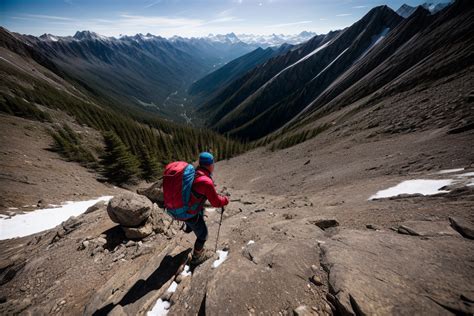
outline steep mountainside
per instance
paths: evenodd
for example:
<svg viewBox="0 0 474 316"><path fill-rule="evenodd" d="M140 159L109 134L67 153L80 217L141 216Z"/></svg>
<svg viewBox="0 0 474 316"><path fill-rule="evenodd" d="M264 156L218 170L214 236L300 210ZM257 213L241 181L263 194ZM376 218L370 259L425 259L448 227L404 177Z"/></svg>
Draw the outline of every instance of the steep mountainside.
<svg viewBox="0 0 474 316"><path fill-rule="evenodd" d="M464 67L471 65L472 55L469 49L472 45L472 5L467 1L459 1L447 9L432 16L421 7L409 18L404 20L387 7L379 7L372 10L361 20L342 32L312 55L260 84L243 97L238 85L229 84L230 89L205 104L201 111L213 115L209 125L216 129L247 139L257 139L283 126L288 127L288 122L295 124L302 120L310 122L315 120L308 117L308 112L324 107L326 114L336 109L372 94L379 99L410 88L424 80L432 80L455 73ZM261 73L271 68L266 64L261 69L255 68ZM252 82L252 78L244 78L244 83ZM383 87L383 91L375 92Z"/></svg>
<svg viewBox="0 0 474 316"><path fill-rule="evenodd" d="M253 139L263 136L273 128L283 125L290 116L290 118L297 114L302 108L304 103L289 107L284 107L285 103L303 93L307 98L318 94L322 91L335 79L355 62L383 36L403 19L385 5L373 9L359 21L339 34L332 40L321 45L317 51L313 51L294 64L284 69L264 83L254 92L224 116L212 126L222 132L230 132L239 136ZM261 115L263 121L266 114L271 114L272 127L267 126L263 128L259 126L259 132L252 130L253 120L258 120Z"/></svg>
<svg viewBox="0 0 474 316"><path fill-rule="evenodd" d="M198 112L208 117L210 125L214 124L219 121L222 117L232 110L241 102L256 91L259 87L285 69L304 60L306 56L314 52L320 47L328 42L338 34L338 32L330 32L329 34L316 36L306 43L291 50L288 53L269 60L265 63L256 67L230 84L214 98L205 102Z"/></svg>
<svg viewBox="0 0 474 316"><path fill-rule="evenodd" d="M235 59L213 72L195 82L189 87L188 92L191 95L195 98L193 103L199 106L199 100L205 99L209 99L211 95L216 95L227 87L228 84L245 74L246 72L271 58L285 53L292 48L292 45L283 45L279 47L263 49L259 48L247 54Z"/></svg>

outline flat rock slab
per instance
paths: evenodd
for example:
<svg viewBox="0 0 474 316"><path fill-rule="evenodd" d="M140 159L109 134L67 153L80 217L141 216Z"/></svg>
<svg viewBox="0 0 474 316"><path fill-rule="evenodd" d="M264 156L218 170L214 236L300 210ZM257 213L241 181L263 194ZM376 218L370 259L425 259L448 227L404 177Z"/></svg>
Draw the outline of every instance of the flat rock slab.
<svg viewBox="0 0 474 316"><path fill-rule="evenodd" d="M443 236L461 236L458 232L453 229L447 221L407 221L402 223L398 228L398 232L402 234L418 236L430 237Z"/></svg>
<svg viewBox="0 0 474 316"><path fill-rule="evenodd" d="M454 313L474 314L474 306L471 302L474 297L474 242L461 237L443 236L431 238L402 235L392 232L359 231L355 230L343 230L321 246L322 252L322 263L329 273L329 282L330 290L335 297L335 304L342 315L386 315L390 314L403 315L444 315Z"/></svg>
<svg viewBox="0 0 474 316"><path fill-rule="evenodd" d="M474 239L474 225L471 223L463 219L454 217L449 217L449 222L450 220L451 227L460 233L463 237L471 239Z"/></svg>

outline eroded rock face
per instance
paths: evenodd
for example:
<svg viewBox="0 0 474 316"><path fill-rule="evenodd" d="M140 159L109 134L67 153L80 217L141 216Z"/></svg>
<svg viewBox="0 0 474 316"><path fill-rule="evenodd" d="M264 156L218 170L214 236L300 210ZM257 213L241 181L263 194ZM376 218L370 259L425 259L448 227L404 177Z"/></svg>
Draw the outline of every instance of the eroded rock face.
<svg viewBox="0 0 474 316"><path fill-rule="evenodd" d="M474 225L460 218L453 217L449 217L449 222L450 220L451 227L457 231L464 237L470 239L474 239Z"/></svg>
<svg viewBox="0 0 474 316"><path fill-rule="evenodd" d="M119 195L111 199L107 207L107 213L112 221L126 227L136 227L140 226L146 222L151 213L153 206L152 202L147 197L130 192Z"/></svg>
<svg viewBox="0 0 474 316"><path fill-rule="evenodd" d="M408 315L421 314L434 315L455 313L472 314L474 310L472 302L463 298L472 298L474 294L474 275L467 271L474 271L473 257L474 243L459 236L438 235L430 238L404 235L389 231L385 232L343 230L322 245L322 263L329 274L330 289L335 298L335 305L342 315L374 315L399 314Z"/></svg>

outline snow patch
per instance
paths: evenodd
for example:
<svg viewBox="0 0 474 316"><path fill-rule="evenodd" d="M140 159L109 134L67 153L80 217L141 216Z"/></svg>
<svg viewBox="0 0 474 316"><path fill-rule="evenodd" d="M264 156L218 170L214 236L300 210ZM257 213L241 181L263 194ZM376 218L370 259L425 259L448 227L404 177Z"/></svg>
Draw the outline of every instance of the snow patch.
<svg viewBox="0 0 474 316"><path fill-rule="evenodd" d="M454 168L456 169L451 169L441 170L436 173L437 174L446 174L459 172L464 170L464 168Z"/></svg>
<svg viewBox="0 0 474 316"><path fill-rule="evenodd" d="M0 220L0 240L30 235L55 227L72 216L77 216L85 212L90 207L100 201L109 201L113 196L104 196L94 200L74 202L65 202L65 204L58 208L49 208L41 209L23 214L16 215L10 218Z"/></svg>
<svg viewBox="0 0 474 316"><path fill-rule="evenodd" d="M270 81L272 81L284 72L298 64L306 60L312 56L328 46L329 42L326 42L326 43L320 46L311 52L300 59L294 63L288 66L275 75Z"/></svg>
<svg viewBox="0 0 474 316"><path fill-rule="evenodd" d="M417 179L415 180L410 180L404 181L393 187L383 190L379 191L374 195L369 198L369 200L392 197L402 194L414 194L431 195L441 193L447 193L450 191L438 190L444 186L450 185L454 181L450 179L433 180Z"/></svg>
<svg viewBox="0 0 474 316"><path fill-rule="evenodd" d="M178 286L178 284L174 281L173 281L167 290L167 292L169 292L174 293L176 290Z"/></svg>
<svg viewBox="0 0 474 316"><path fill-rule="evenodd" d="M310 81L312 81L316 79L323 73L328 69L349 49L349 47L343 51L332 61L321 71Z"/></svg>
<svg viewBox="0 0 474 316"><path fill-rule="evenodd" d="M384 39L390 30L390 28L384 28L381 33L372 37L371 43L369 46L361 55L357 60L357 61L363 58L370 50Z"/></svg>
<svg viewBox="0 0 474 316"><path fill-rule="evenodd" d="M254 244L256 242L254 240L250 240L247 244L248 245Z"/></svg>
<svg viewBox="0 0 474 316"><path fill-rule="evenodd" d="M166 301L163 301L161 298L157 300L157 301L151 310L147 312L147 316L163 316L168 314L170 306L170 302Z"/></svg>
<svg viewBox="0 0 474 316"><path fill-rule="evenodd" d="M217 254L219 255L219 258L213 262L212 268L216 268L222 264L226 259L228 255L228 251L221 250L217 250Z"/></svg>
<svg viewBox="0 0 474 316"><path fill-rule="evenodd" d="M185 265L185 266L182 272L180 274L184 277L193 275L192 274L191 270L190 272L190 267L189 265Z"/></svg>

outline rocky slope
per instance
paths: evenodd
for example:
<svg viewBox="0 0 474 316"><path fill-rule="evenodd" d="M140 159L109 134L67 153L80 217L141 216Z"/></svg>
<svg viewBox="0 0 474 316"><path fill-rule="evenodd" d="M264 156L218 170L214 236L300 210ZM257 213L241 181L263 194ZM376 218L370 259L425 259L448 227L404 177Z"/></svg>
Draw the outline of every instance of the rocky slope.
<svg viewBox="0 0 474 316"><path fill-rule="evenodd" d="M288 149L273 151L261 148L232 159L218 163L215 172L217 186L231 193L231 202L225 212L217 248L229 251L227 259L214 269L212 259L194 270L191 275L181 274L182 264L194 241L195 236L184 234L176 223L154 233L138 242L128 240L120 226L111 221L103 205L50 231L23 238L1 241L2 253L2 313L31 312L49 314L121 315L126 314L145 315L159 300L170 303L168 314L287 314L296 313L321 314L469 314L473 312L472 236L474 191L472 186L474 166L473 131L451 134L448 127L417 128L410 132L385 133L382 126L370 131L375 135L367 139L369 131L357 128L357 118L351 118L344 127L333 126L313 139ZM410 179L453 179L449 192L429 196L405 195L369 201L376 192ZM210 230L209 247L213 249L220 215L209 207L206 219ZM368 111L363 117L375 116Z"/></svg>

